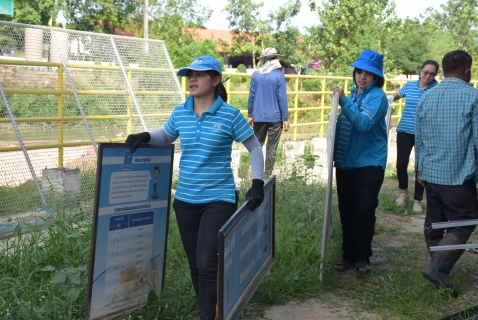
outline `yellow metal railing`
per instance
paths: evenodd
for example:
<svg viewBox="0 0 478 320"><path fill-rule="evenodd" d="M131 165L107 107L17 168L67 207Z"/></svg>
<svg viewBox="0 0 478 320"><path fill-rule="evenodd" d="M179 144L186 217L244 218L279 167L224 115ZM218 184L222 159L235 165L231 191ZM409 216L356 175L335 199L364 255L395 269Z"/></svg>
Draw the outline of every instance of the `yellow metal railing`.
<svg viewBox="0 0 478 320"><path fill-rule="evenodd" d="M293 139L297 140L297 128L303 126L319 126L319 136L322 137L325 135L325 129L328 124L325 111L330 109L330 106L325 106L326 97L332 97L332 88L326 87L326 80L336 80L343 81L343 87L346 92L349 92L353 83L351 77L325 76L299 75L293 75L287 74L285 79L294 79L293 91L288 88L287 95L293 97L293 104L288 106L289 118L292 118L292 121L289 120L293 133ZM312 95L310 94L321 95L320 106L312 107L299 107L299 96ZM305 91L299 90L299 86L300 80L305 80L307 79L317 79L321 80L320 90L314 91ZM392 103L392 122L398 123L401 117L405 102L404 98ZM298 123L298 114L303 111L320 111L319 121L306 122ZM386 94L391 94L397 91L396 89L390 90L386 89L394 84L401 88L406 82L415 81L411 79L386 79L383 87ZM231 91L231 81L227 81L225 86L228 94L228 103L231 95L248 95L249 91ZM250 78L253 75L246 73L230 73L224 72L222 77L246 77ZM186 79L184 76L181 80L182 89L186 94L190 94L186 89ZM475 89L478 87L478 80L472 80L471 83ZM242 114L247 114L247 110L241 110Z"/></svg>
<svg viewBox="0 0 478 320"><path fill-rule="evenodd" d="M326 111L331 108L326 103L326 99L332 99L332 87L327 87L327 80L343 82L343 88L348 92L352 83L352 77L296 75L285 75L288 82L287 96L291 97L289 107L289 120L294 140L297 140L297 131L299 127L310 126L318 126L317 134L324 137L328 122ZM41 121L58 123L58 142L26 147L31 150L38 149L59 148L58 167L62 168L64 147L90 145L91 141L64 142L64 123L68 121L79 121L84 119L80 116L65 116L63 110L63 103L64 97L73 95L73 91L64 87L63 80L63 67L62 63L2 60L0 58L0 65L15 65L35 67L56 67L58 76L58 90L53 90L4 88L5 94L53 95L58 96L58 117L27 117L14 119L18 123L23 123ZM106 115L86 116L87 120L125 119L127 123L127 130L126 135L131 133L133 120L140 117L132 113L133 105L131 96L128 90L77 90L77 95L124 95L128 97L125 115ZM299 107L300 96L315 95L320 96L320 106L313 106ZM130 84L133 80L132 71L158 72L170 72L170 69L132 67L125 67ZM75 64L67 64L67 68L104 69L120 70L119 66L111 66ZM320 84L316 91L302 91L301 80L316 79ZM239 95L248 96L249 90L232 90L231 81L227 81L225 85L229 103L231 96ZM392 119L400 120L404 104L404 100L399 100L391 105L396 108L392 114ZM299 113L309 111L318 111L319 119L309 119L303 122L299 122ZM169 91L134 91L134 95L167 95L173 93ZM404 83L412 80L392 79L385 80L384 88L388 88L392 82L402 87ZM250 78L252 74L244 73L232 73L224 72L224 77L233 77ZM0 147L0 152L20 151L22 147L16 146ZM167 118L171 114L164 113L144 114L143 117ZM98 139L94 142L123 142L124 138L102 140ZM186 77L181 77L181 86L184 93L188 94L186 86ZM9 118L0 118L0 124L12 122ZM384 89L388 95L396 91ZM472 81L474 87L478 87L478 81ZM241 110L242 114L247 114L247 110Z"/></svg>
<svg viewBox="0 0 478 320"><path fill-rule="evenodd" d="M332 87L327 87L327 80L342 81L346 92L350 91L352 83L352 77L323 76L301 75L293 75L287 74L285 79L292 79L294 85L288 87L287 95L293 97L292 104L289 104L289 120L293 135L293 139L297 140L297 128L307 126L318 126L318 135L322 137L325 135L325 130L328 124L328 120L326 120L326 111L330 109L330 106L326 105L326 97L332 98ZM320 106L299 107L299 96L312 95L320 95ZM315 79L320 80L320 87L315 91L306 91L300 90L300 80ZM304 122L298 122L300 112L306 111L319 111L320 116L318 121ZM403 99L393 102L391 107L395 107L395 112L392 113L392 119L398 122L401 116L405 102ZM225 85L228 96L228 102L229 104L231 95L248 95L250 91L231 91L231 81L227 81ZM384 84L384 88L388 88L392 84L398 84L400 88L407 82L413 80L393 79L387 79ZM243 77L250 78L252 74L246 73L232 73L224 72L222 77ZM182 91L187 94L186 78L184 76L181 80ZM385 94L391 94L397 90L385 90ZM478 81L472 81L475 88L477 87ZM241 110L242 114L247 114L247 110Z"/></svg>
<svg viewBox="0 0 478 320"><path fill-rule="evenodd" d="M15 123L44 122L53 122L58 124L58 143L44 143L40 145L26 146L26 150L32 150L58 148L58 168L63 169L63 163L64 147L85 146L90 145L91 141L86 141L64 142L64 123L68 121L81 121L84 119L80 116L65 116L63 110L63 101L65 96L72 96L74 92L70 89L65 90L63 80L64 71L62 63L48 62L40 62L16 60L0 60L0 65L12 65L30 67L40 67L57 68L58 86L58 90L44 89L26 89L4 88L4 92L7 94L58 96L57 105L57 117L31 117L15 118ZM126 111L126 115L106 115L86 116L86 120L101 120L124 119L127 121L127 134L132 133L132 120L139 117L139 115L132 114L133 105L131 95L127 90L75 90L78 95L124 95L128 96ZM110 66L86 64L67 64L67 68L85 69L120 70L120 66ZM158 68L124 67L127 72L128 79L131 84L132 78L132 71L155 72L170 72L170 69ZM176 93L171 91L135 91L134 94L138 96L143 95L168 95ZM22 151L21 146L10 146L8 147L0 147L0 152ZM155 114L143 114L143 118L169 117L170 113L157 113ZM95 142L122 142L125 138L117 138L115 139L96 139ZM0 118L0 124L5 123L11 123L10 118Z"/></svg>

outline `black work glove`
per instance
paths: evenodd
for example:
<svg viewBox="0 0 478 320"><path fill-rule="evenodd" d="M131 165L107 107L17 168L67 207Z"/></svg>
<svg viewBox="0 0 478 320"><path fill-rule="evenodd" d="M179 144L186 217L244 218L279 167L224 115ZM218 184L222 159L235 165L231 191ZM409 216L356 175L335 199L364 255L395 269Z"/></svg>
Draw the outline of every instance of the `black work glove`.
<svg viewBox="0 0 478 320"><path fill-rule="evenodd" d="M149 132L143 132L141 133L135 134L131 134L126 138L125 143L132 143L133 145L130 152L134 153L141 144L144 144L149 142L151 137Z"/></svg>
<svg viewBox="0 0 478 320"><path fill-rule="evenodd" d="M246 194L246 200L250 200L250 205L249 207L251 211L255 210L256 208L260 206L263 201L264 197L264 192L263 188L264 184L264 181L259 179L253 179L252 182L252 186L248 191Z"/></svg>

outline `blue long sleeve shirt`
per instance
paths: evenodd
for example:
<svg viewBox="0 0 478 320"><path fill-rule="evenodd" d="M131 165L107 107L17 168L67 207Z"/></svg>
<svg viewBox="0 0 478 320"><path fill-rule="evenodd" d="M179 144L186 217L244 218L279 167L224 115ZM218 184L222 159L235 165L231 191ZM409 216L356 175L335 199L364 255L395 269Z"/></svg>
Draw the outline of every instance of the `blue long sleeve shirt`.
<svg viewBox="0 0 478 320"><path fill-rule="evenodd" d="M379 166L385 169L387 157L387 133L385 117L388 109L388 102L385 93L378 87L373 86L367 88L357 96L355 88L349 98L343 96L339 101L341 108L341 113L337 120L336 131L334 157L335 166L342 169L352 169L370 166Z"/></svg>
<svg viewBox="0 0 478 320"><path fill-rule="evenodd" d="M253 117L255 122L273 122L288 121L288 106L286 86L285 76L280 70L274 70L266 74L261 74L258 72L254 72L251 79L250 90L248 104L248 116Z"/></svg>
<svg viewBox="0 0 478 320"><path fill-rule="evenodd" d="M417 169L421 172L420 179L430 183L442 185L462 185L464 181L473 177L478 178L478 90L473 88L471 84L457 78L450 77L445 79L422 97L417 105L415 143Z"/></svg>

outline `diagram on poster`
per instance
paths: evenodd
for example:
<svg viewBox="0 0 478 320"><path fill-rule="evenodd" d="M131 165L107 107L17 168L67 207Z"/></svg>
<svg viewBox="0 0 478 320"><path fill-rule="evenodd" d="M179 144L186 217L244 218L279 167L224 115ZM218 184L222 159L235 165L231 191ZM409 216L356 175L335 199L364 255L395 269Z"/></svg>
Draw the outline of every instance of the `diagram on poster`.
<svg viewBox="0 0 478 320"><path fill-rule="evenodd" d="M163 287L164 271L173 156L173 146L163 148L148 146L140 147L134 154L130 152L130 144L100 144L99 150L92 244L87 306L87 319L100 319L118 315L146 305L149 292L153 289L159 297Z"/></svg>
<svg viewBox="0 0 478 320"><path fill-rule="evenodd" d="M337 92L333 97L332 101L327 132L326 138L327 140L327 170L328 177L326 189L326 193L322 239L321 258L319 280L322 281L323 271L325 261L325 257L329 246L332 230L331 210L332 206L333 180L333 161L334 147L336 123L338 110L339 98Z"/></svg>

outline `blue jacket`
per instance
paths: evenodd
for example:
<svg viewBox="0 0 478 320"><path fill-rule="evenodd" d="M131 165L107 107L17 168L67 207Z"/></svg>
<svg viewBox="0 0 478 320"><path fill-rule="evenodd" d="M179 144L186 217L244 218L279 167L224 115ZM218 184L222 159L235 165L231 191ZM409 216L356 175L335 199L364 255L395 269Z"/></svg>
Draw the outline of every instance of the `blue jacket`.
<svg viewBox="0 0 478 320"><path fill-rule="evenodd" d="M349 98L345 97L340 98L339 103L341 107L341 113L337 120L334 150L334 158L335 166L342 169L352 169L370 166L380 166L385 170L387 157L387 146L388 138L385 118L388 108L388 102L385 94L382 89L377 87L373 83L356 96L357 88L354 88Z"/></svg>
<svg viewBox="0 0 478 320"><path fill-rule="evenodd" d="M273 122L288 121L288 106L286 86L285 76L280 70L274 70L266 74L261 74L258 72L254 72L251 79L249 99L248 102L248 116L254 118L254 122Z"/></svg>

